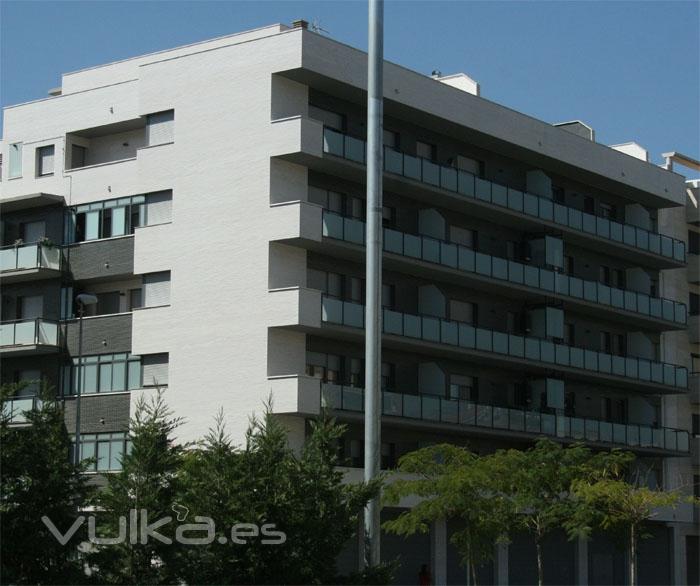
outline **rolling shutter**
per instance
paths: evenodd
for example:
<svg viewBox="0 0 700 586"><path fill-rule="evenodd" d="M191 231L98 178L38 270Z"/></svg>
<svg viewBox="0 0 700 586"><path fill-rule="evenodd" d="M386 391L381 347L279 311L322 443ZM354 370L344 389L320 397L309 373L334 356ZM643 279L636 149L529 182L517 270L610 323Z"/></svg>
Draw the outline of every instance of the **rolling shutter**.
<svg viewBox="0 0 700 586"><path fill-rule="evenodd" d="M151 307L169 305L170 301L170 271L147 274L143 276L144 307Z"/></svg>
<svg viewBox="0 0 700 586"><path fill-rule="evenodd" d="M160 353L158 354L142 355L142 360L143 386L168 386L168 381L169 353Z"/></svg>
<svg viewBox="0 0 700 586"><path fill-rule="evenodd" d="M149 194L146 197L146 225L153 225L171 222L172 212L172 191L162 191Z"/></svg>
<svg viewBox="0 0 700 586"><path fill-rule="evenodd" d="M147 115L147 125L148 145L151 146L173 142L174 138L174 110L170 110L153 114Z"/></svg>

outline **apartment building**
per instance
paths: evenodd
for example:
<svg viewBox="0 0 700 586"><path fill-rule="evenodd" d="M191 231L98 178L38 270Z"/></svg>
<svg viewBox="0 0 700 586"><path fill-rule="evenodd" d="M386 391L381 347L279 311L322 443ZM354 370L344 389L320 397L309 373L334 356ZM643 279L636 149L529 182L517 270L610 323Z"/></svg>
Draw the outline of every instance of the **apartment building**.
<svg viewBox="0 0 700 586"><path fill-rule="evenodd" d="M3 381L47 380L65 402L68 430L75 429L75 389L81 371L81 454L97 457L96 476L118 468L125 445L124 430L138 396L162 387L173 411L187 420L179 432L181 441L202 437L221 407L233 437L242 440L249 418L270 397L294 447L303 444L307 421L326 407L349 427L340 449L349 480L362 477L366 53L310 31L299 21L291 27L276 25L62 75L62 85L44 99L5 108L0 203L2 214L0 355ZM625 145L612 148L596 143L591 129L579 121L553 126L479 97L478 84L463 74L433 78L387 62L385 66L382 468L391 468L402 454L433 442L451 441L484 454L502 447L526 447L542 435L564 442L584 441L595 449L626 448L639 454L640 472L651 485L667 484L690 470L691 439L687 408L689 380L698 381L688 353L670 351L666 339L687 337L689 295L666 293L664 274L687 274L686 228L663 224L664 212L686 209L685 177L640 159ZM624 584L624 557L605 536L576 544L556 535L547 546L547 576L555 583ZM409 540L383 536L383 556L402 560L396 583L414 583L421 563L431 564L435 584L464 584L465 574L450 538L457 525L448 520ZM694 511L679 509L663 513L642 546L640 583L686 583ZM481 583L530 584L535 577L534 544L524 536L498 548L494 563L481 569ZM18 426L38 387L33 381L9 405ZM84 315L81 357L75 297L84 292L98 297ZM358 568L360 543L350 543L338 563L344 570Z"/></svg>

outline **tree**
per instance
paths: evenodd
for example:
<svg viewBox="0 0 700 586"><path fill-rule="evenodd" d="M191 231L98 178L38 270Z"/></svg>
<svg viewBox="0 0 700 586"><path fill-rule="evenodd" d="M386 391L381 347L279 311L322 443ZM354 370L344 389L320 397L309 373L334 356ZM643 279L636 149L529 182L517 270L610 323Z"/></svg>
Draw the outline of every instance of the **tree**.
<svg viewBox="0 0 700 586"><path fill-rule="evenodd" d="M66 532L79 516L80 510L92 493L83 474L86 465L77 466L72 463L70 437L65 426L63 408L56 400L54 391L44 384L40 390L39 399L34 408L26 413L26 425L19 426L11 425L9 414L4 409L0 422L0 511L2 518L0 530L2 583L37 584L82 583L86 579L82 563L75 549L59 543L42 519L45 515L60 532ZM4 402L21 390L22 385L2 385L0 398ZM71 543L79 543L79 538Z"/></svg>
<svg viewBox="0 0 700 586"><path fill-rule="evenodd" d="M495 544L506 540L509 528L514 523L513 508L500 489L505 479L502 475L503 469L495 456L479 457L467 449L448 444L440 444L409 453L400 459L397 472L410 478L400 478L387 485L384 491L384 500L389 504L397 504L402 498L413 495L422 498L417 504L394 519L383 524L386 530L402 535L428 531L430 523L440 519L459 518L464 522L464 528L454 533L452 541L460 553L473 584L477 584L476 567L492 558Z"/></svg>
<svg viewBox="0 0 700 586"><path fill-rule="evenodd" d="M237 583L276 584L336 583L341 578L336 575L335 561L343 545L357 533L359 517L365 504L378 491L378 485L343 483L343 473L336 469L337 441L345 430L325 415L310 423L305 445L297 455L289 446L286 429L268 408L262 418L252 420L243 449L234 448L224 430L221 415L201 446L186 455L178 502L194 514L212 517L216 522L216 539L209 545L178 548L177 576L185 582L233 584ZM259 526L274 524L274 531L283 531L287 539L281 544L263 544L260 539L248 539L245 545L229 543L231 527L238 523L250 523ZM228 544L221 544L219 538L227 538Z"/></svg>
<svg viewBox="0 0 700 586"><path fill-rule="evenodd" d="M619 531L626 535L629 554L628 559L630 584L637 585L637 561L639 540L645 537L644 526L658 514L659 508L666 507L674 508L682 501L693 502L697 504L697 500L682 494L679 490L667 491L647 487L637 480L629 480L629 466L634 461L631 456L626 459L625 466L620 466L599 477L575 479L572 485L572 496L580 502L581 506L577 507L576 514L569 522L568 528L589 535L595 527L608 531Z"/></svg>
<svg viewBox="0 0 700 586"><path fill-rule="evenodd" d="M605 454L593 456L589 449L579 444L564 447L560 444L547 439L541 439L529 450L510 450L497 452L494 456L504 482L501 489L513 506L520 526L532 534L535 542L538 579L539 586L544 585L543 552L543 543L546 536L555 529L561 528L576 515L576 508L582 505L579 501L571 498L571 488L574 481L598 476L610 465Z"/></svg>
<svg viewBox="0 0 700 586"><path fill-rule="evenodd" d="M175 544L167 544L153 538L143 539L141 534L131 539L131 531L144 520L142 511L146 511L148 523L174 516L172 509L178 489L178 478L184 446L175 444L172 435L182 421L173 417L160 392L148 402L142 396L137 402L134 416L129 423L130 450L123 456L121 471L107 476L107 486L99 492L96 498L98 532L100 537L115 537L120 534L120 518L128 520L130 526L129 538L112 545L97 545L89 558L102 583L134 584L158 584L174 582L170 561L176 550ZM174 539L174 526L170 524L156 529L167 539ZM138 524L135 517L134 511L138 512Z"/></svg>

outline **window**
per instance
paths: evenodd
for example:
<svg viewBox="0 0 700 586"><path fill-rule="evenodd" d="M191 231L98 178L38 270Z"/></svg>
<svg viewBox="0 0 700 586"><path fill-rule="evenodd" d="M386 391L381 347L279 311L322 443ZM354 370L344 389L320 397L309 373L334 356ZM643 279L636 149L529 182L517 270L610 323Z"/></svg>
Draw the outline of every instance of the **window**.
<svg viewBox="0 0 700 586"><path fill-rule="evenodd" d="M8 177L13 178L22 177L22 143L9 144L9 162Z"/></svg>
<svg viewBox="0 0 700 586"><path fill-rule="evenodd" d="M141 307L142 307L142 288L137 288L135 289L130 289L128 292L128 311L132 311Z"/></svg>
<svg viewBox="0 0 700 586"><path fill-rule="evenodd" d="M120 295L119 291L114 291L112 292L96 293L97 301L95 315L102 315L120 313Z"/></svg>
<svg viewBox="0 0 700 586"><path fill-rule="evenodd" d="M347 296L347 300L357 303L364 303L364 296L365 290L364 279L356 277L350 277L347 279L348 285Z"/></svg>
<svg viewBox="0 0 700 586"><path fill-rule="evenodd" d="M78 206L69 209L66 216L65 229L65 239L67 243L79 242L120 236L133 233L136 227L145 226L145 213L146 195L102 201Z"/></svg>
<svg viewBox="0 0 700 586"><path fill-rule="evenodd" d="M141 365L141 357L125 353L88 356L82 357L81 388L81 395L105 392L121 392L141 388L142 384ZM66 366L62 368L61 382L63 395L73 395L77 392L79 363L76 357L70 366Z"/></svg>
<svg viewBox="0 0 700 586"><path fill-rule="evenodd" d="M573 256L564 255L564 269L567 275L573 276L575 271L575 262Z"/></svg>
<svg viewBox="0 0 700 586"><path fill-rule="evenodd" d="M611 351L611 347L612 341L610 332L601 331L600 334L600 345L599 347L600 351L604 352L609 354Z"/></svg>
<svg viewBox="0 0 700 586"><path fill-rule="evenodd" d="M354 197L349 198L348 207L347 213L350 217L360 219L364 219L366 215L365 210L366 209L365 200L360 198Z"/></svg>
<svg viewBox="0 0 700 586"><path fill-rule="evenodd" d="M306 375L321 379L323 383L339 384L342 382L341 375L341 357L337 355L313 352L307 352L306 363Z"/></svg>
<svg viewBox="0 0 700 586"><path fill-rule="evenodd" d="M449 308L450 310L450 319L456 321L462 322L475 325L478 311L476 304L472 303L455 300L450 300Z"/></svg>
<svg viewBox="0 0 700 586"><path fill-rule="evenodd" d="M384 146L397 150L399 149L399 133L391 130L383 129L383 142Z"/></svg>
<svg viewBox="0 0 700 586"><path fill-rule="evenodd" d="M624 289L625 285L625 271L622 269L613 269L611 275L611 286L622 289Z"/></svg>
<svg viewBox="0 0 700 586"><path fill-rule="evenodd" d="M603 420L616 423L626 423L626 401L623 399L613 399L608 397L604 397L602 402Z"/></svg>
<svg viewBox="0 0 700 586"><path fill-rule="evenodd" d="M382 226L386 228L391 228L395 226L395 219L396 211L394 207L386 206L382 206Z"/></svg>
<svg viewBox="0 0 700 586"><path fill-rule="evenodd" d="M170 304L171 276L170 270L161 272L153 273L143 275L143 307L156 307Z"/></svg>
<svg viewBox="0 0 700 586"><path fill-rule="evenodd" d="M695 437L700 437L700 414L696 413L692 413L692 435Z"/></svg>
<svg viewBox="0 0 700 586"><path fill-rule="evenodd" d="M591 214L595 214L595 201L593 197L588 196L584 196L584 212Z"/></svg>
<svg viewBox="0 0 700 586"><path fill-rule="evenodd" d="M449 398L454 399L476 401L478 400L478 378L470 376L458 375L453 375L450 376Z"/></svg>
<svg viewBox="0 0 700 586"><path fill-rule="evenodd" d="M167 386L169 379L168 375L169 369L169 353L159 353L157 354L142 355L142 378L144 387L149 387L153 386L158 387L163 386Z"/></svg>
<svg viewBox="0 0 700 586"><path fill-rule="evenodd" d="M697 293L689 292L689 315L694 316L700 314L700 297Z"/></svg>
<svg viewBox="0 0 700 586"><path fill-rule="evenodd" d="M658 280L656 279L650 279L650 291L649 295L652 297L658 297L659 295L659 287Z"/></svg>
<svg viewBox="0 0 700 586"><path fill-rule="evenodd" d="M700 354L691 354L691 373L695 374L696 373L700 373Z"/></svg>
<svg viewBox="0 0 700 586"><path fill-rule="evenodd" d="M345 194L313 186L309 186L309 201L321 206L325 209L338 214L343 215L345 212Z"/></svg>
<svg viewBox="0 0 700 586"><path fill-rule="evenodd" d="M613 334L611 340L612 347L610 352L614 355L621 356L626 356L626 340L624 334Z"/></svg>
<svg viewBox="0 0 700 586"><path fill-rule="evenodd" d="M87 148L83 146L75 144L71 144L71 161L70 168L73 169L82 167L86 166L87 162Z"/></svg>
<svg viewBox="0 0 700 586"><path fill-rule="evenodd" d="M174 110L169 110L157 113L149 114L146 118L146 122L147 136L148 140L147 145L152 146L174 142Z"/></svg>
<svg viewBox="0 0 700 586"><path fill-rule="evenodd" d="M40 241L46 234L46 225L44 221L34 221L32 222L25 222L21 223L19 229L20 237L24 243L32 243Z"/></svg>
<svg viewBox="0 0 700 586"><path fill-rule="evenodd" d="M565 204L565 188L557 186L553 186L552 189L553 198L556 203Z"/></svg>
<svg viewBox="0 0 700 586"><path fill-rule="evenodd" d="M349 382L351 386L360 388L364 388L364 360L357 358L351 358L349 362L350 362L350 369L349 367L350 375Z"/></svg>
<svg viewBox="0 0 700 586"><path fill-rule="evenodd" d="M396 445L393 443L389 443L381 442L381 470L387 470L395 468L397 463L396 452Z"/></svg>
<svg viewBox="0 0 700 586"><path fill-rule="evenodd" d="M599 215L604 218L610 219L611 220L615 220L617 217L617 207L614 205L601 202L599 206Z"/></svg>
<svg viewBox="0 0 700 586"><path fill-rule="evenodd" d="M395 306L395 286L391 284L382 284L382 307L389 309L393 309Z"/></svg>
<svg viewBox="0 0 700 586"><path fill-rule="evenodd" d="M610 268L606 266L601 265L599 268L599 281L607 285L610 285Z"/></svg>
<svg viewBox="0 0 700 586"><path fill-rule="evenodd" d="M93 471L115 471L121 469L121 460L124 454L128 453L130 446L130 442L125 432L113 433L85 434L80 435L80 456L81 460L93 460L89 469ZM75 450L75 443L73 443L72 450Z"/></svg>
<svg viewBox="0 0 700 586"><path fill-rule="evenodd" d="M460 155L458 155L455 160L455 165L458 170L467 172L479 177L483 177L484 171L484 162Z"/></svg>
<svg viewBox="0 0 700 586"><path fill-rule="evenodd" d="M171 222L172 216L172 190L150 193L146 195L145 222L146 225L154 225L167 223Z"/></svg>
<svg viewBox="0 0 700 586"><path fill-rule="evenodd" d="M700 233L698 232L688 230L688 253L693 254L700 254Z"/></svg>
<svg viewBox="0 0 700 586"><path fill-rule="evenodd" d="M450 241L456 244L472 249L476 249L477 233L473 230L456 226L450 226L449 232L450 236Z"/></svg>
<svg viewBox="0 0 700 586"><path fill-rule="evenodd" d="M564 340L566 344L571 346L575 346L576 337L575 336L575 325L572 323L566 323L564 330Z"/></svg>
<svg viewBox="0 0 700 586"><path fill-rule="evenodd" d="M508 310L506 317L506 331L509 333L516 333L518 320L517 317L517 313Z"/></svg>
<svg viewBox="0 0 700 586"><path fill-rule="evenodd" d="M430 160L430 161L434 161L436 157L436 149L435 145L419 141L417 141L416 146L416 155L419 157Z"/></svg>
<svg viewBox="0 0 700 586"><path fill-rule="evenodd" d="M309 105L309 117L322 122L324 127L332 129L343 133L345 126L345 119L344 115L328 110L313 105Z"/></svg>
<svg viewBox="0 0 700 586"><path fill-rule="evenodd" d="M395 389L395 365L391 363L382 362L381 367L381 390L390 390Z"/></svg>
<svg viewBox="0 0 700 586"><path fill-rule="evenodd" d="M53 144L36 148L36 176L43 176L52 175L54 172L54 152L55 148Z"/></svg>
<svg viewBox="0 0 700 586"><path fill-rule="evenodd" d="M17 372L16 378L15 382L24 383L24 386L18 391L17 396L22 397L38 395L40 390L41 385L42 375L40 370L30 369L32 370L22 370Z"/></svg>
<svg viewBox="0 0 700 586"><path fill-rule="evenodd" d="M700 499L700 475L693 475L693 493L695 497L696 498Z"/></svg>

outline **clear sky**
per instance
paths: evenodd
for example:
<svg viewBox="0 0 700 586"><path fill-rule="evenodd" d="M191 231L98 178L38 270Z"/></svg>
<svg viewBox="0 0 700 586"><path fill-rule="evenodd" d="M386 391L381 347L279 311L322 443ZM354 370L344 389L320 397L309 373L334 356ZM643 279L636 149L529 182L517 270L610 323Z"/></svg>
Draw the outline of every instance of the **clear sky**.
<svg viewBox="0 0 700 586"><path fill-rule="evenodd" d="M435 68L445 74L463 71L481 83L482 96L551 123L579 118L595 128L598 142L612 144L635 140L649 149L653 160L659 162L662 151L678 150L700 159L700 3L696 1L575 1L387 1L385 9L385 58L428 75ZM3 106L45 97L48 89L59 85L61 73L277 22L290 23L295 17L318 22L330 37L366 50L367 5L365 1L147 2L81 2L67 1L43 2L0 0L0 100Z"/></svg>

